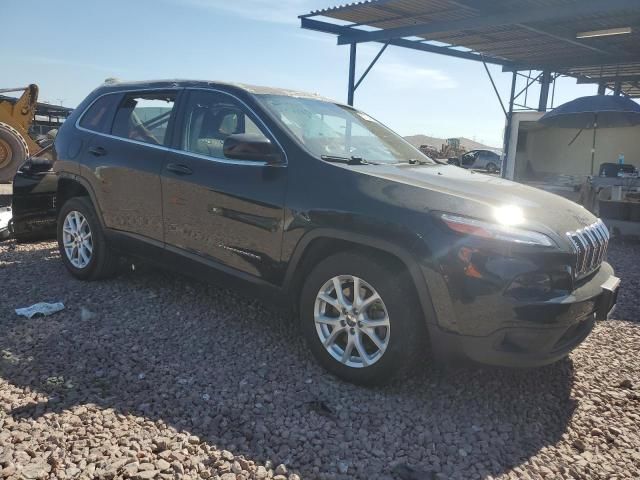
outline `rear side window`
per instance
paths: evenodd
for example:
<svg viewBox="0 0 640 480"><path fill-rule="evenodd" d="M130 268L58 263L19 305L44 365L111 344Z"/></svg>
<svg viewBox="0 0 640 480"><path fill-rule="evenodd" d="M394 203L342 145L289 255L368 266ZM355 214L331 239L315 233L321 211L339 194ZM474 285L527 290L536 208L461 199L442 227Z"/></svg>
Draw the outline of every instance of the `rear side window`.
<svg viewBox="0 0 640 480"><path fill-rule="evenodd" d="M83 116L79 124L82 127L94 131L102 133L108 133L111 127L114 112L121 95L113 94L108 94L97 99L86 112Z"/></svg>
<svg viewBox="0 0 640 480"><path fill-rule="evenodd" d="M158 145L164 144L168 126L175 102L175 93L156 92L152 93L131 94L124 97L116 112L111 133L115 136L147 143Z"/></svg>

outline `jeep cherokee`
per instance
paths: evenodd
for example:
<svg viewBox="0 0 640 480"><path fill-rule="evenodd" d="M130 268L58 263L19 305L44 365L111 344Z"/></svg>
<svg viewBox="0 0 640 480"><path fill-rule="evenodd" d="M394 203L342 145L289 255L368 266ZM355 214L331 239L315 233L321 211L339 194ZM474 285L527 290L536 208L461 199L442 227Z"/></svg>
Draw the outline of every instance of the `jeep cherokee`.
<svg viewBox="0 0 640 480"><path fill-rule="evenodd" d="M294 306L311 352L326 369L351 382L368 383L385 381L419 360L425 351L438 358L460 357L498 366L534 366L548 364L565 356L588 336L596 320L606 318L614 305L619 282L605 258L610 234L604 224L581 206L541 190L433 161L368 115L349 106L306 93L200 80L102 84L83 101L61 128L55 142L57 237L64 266L77 278L91 280L112 276L122 255L138 257L206 279L224 279L247 288L248 293L282 300Z"/></svg>

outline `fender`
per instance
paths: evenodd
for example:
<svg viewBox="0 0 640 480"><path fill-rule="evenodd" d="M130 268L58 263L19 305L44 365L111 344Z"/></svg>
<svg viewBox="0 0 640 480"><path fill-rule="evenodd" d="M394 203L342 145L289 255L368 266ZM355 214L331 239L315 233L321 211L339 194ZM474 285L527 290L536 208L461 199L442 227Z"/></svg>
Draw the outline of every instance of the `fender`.
<svg viewBox="0 0 640 480"><path fill-rule="evenodd" d="M341 240L376 249L389 253L398 259L406 268L412 279L426 323L436 325L437 319L430 292L417 261L406 249L388 241L370 237L362 234L328 228L317 228L305 234L299 241L295 248L288 265L282 289L286 292L291 292L293 287L292 283L301 260L311 242L321 238L333 240Z"/></svg>
<svg viewBox="0 0 640 480"><path fill-rule="evenodd" d="M104 230L106 227L102 216L102 212L100 207L97 201L97 197L90 183L83 177L79 175L66 172L62 171L57 173L59 178L59 180L64 179L72 181L77 183L81 185L89 194L90 199L95 209L98 218ZM61 206L63 205L58 205L58 210ZM60 188L58 185L58 192Z"/></svg>

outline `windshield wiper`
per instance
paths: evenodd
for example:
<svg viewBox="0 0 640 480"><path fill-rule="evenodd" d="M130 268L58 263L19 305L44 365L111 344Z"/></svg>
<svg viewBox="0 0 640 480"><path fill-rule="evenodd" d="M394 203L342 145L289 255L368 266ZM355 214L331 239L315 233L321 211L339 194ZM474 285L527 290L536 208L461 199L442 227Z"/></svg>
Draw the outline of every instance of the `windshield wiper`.
<svg viewBox="0 0 640 480"><path fill-rule="evenodd" d="M341 163L345 163L351 165L376 165L375 163L371 163L361 157L355 156L347 157L328 155L322 155L320 158L328 162Z"/></svg>
<svg viewBox="0 0 640 480"><path fill-rule="evenodd" d="M412 158L406 161L397 162L398 164L421 165L432 165L432 163L427 161Z"/></svg>

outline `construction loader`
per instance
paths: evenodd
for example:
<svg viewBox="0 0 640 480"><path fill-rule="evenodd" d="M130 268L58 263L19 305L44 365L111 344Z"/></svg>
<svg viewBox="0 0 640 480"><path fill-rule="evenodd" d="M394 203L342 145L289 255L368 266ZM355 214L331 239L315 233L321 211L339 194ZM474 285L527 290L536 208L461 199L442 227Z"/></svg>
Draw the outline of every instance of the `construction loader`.
<svg viewBox="0 0 640 480"><path fill-rule="evenodd" d="M37 155L44 147L30 137L29 130L33 122L37 106L38 88L34 83L24 88L18 88L0 89L0 94L23 91L22 95L17 99L0 98L0 183L11 181L20 165L31 155Z"/></svg>

